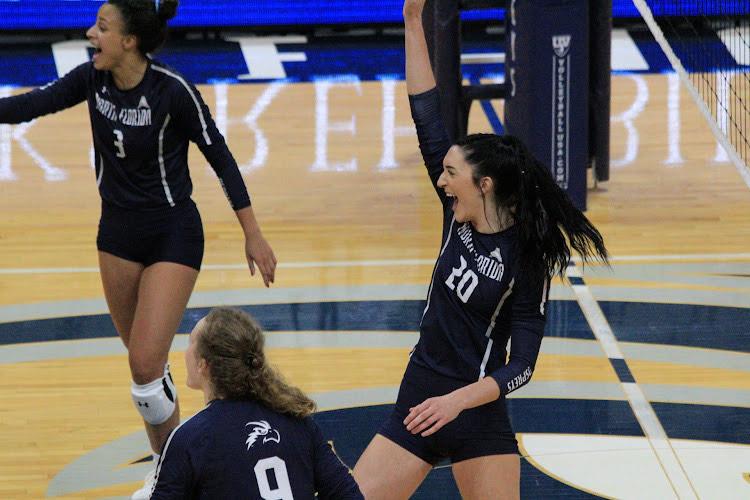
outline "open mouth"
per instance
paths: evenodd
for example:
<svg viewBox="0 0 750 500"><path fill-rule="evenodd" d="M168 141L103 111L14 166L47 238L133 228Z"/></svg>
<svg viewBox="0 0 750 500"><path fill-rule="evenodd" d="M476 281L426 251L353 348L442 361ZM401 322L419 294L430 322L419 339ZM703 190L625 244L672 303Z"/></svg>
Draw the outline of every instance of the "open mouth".
<svg viewBox="0 0 750 500"><path fill-rule="evenodd" d="M446 196L450 199L452 199L452 209L454 212L456 208L458 203L458 199L454 194L446 192Z"/></svg>

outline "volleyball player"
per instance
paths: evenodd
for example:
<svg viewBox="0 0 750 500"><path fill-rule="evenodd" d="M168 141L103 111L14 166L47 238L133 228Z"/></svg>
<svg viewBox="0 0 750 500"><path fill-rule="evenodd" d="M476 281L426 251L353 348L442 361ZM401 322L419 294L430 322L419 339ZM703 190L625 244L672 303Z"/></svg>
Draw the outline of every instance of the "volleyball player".
<svg viewBox="0 0 750 500"><path fill-rule="evenodd" d="M82 64L57 81L30 92L0 100L0 123L19 123L87 101L93 134L96 182L103 202L97 240L100 271L105 295L115 328L127 348L132 380L132 400L143 419L153 452L158 454L167 436L179 423L178 399L168 366L168 352L199 273L205 246L200 215L191 197L192 186L187 163L189 141L195 142L218 176L245 235L245 252L252 275L257 264L266 287L274 281L276 259L257 222L241 174L197 89L174 70L154 60L150 56L165 40L168 20L176 14L177 0L109 0L100 7L95 24L86 33L94 49L93 61ZM134 498L147 498L154 475L150 474L143 488L134 494Z"/></svg>
<svg viewBox="0 0 750 500"><path fill-rule="evenodd" d="M395 407L356 465L353 473L367 499L409 498L438 460L448 459L463 499L518 498L520 494L520 463L517 444L506 410L505 397L531 380L544 332L550 279L566 269L572 248L587 260L595 256L606 262L607 252L600 234L557 185L546 167L535 160L517 137L488 134L469 135L452 146L441 118L439 94L432 71L422 25L423 0L406 0L404 6L407 86L412 116L416 125L422 155L443 211L442 242L421 322L419 340L412 353L401 384ZM505 351L510 339L510 353Z"/></svg>
<svg viewBox="0 0 750 500"><path fill-rule="evenodd" d="M292 500L297 499L363 499L362 495L348 470L338 458L311 417L316 404L296 387L289 386L269 364L264 352L264 336L260 328L248 314L229 308L216 308L198 322L190 335L190 343L185 354L188 387L202 391L207 406L176 429L166 442L157 469L153 499L209 499L232 498Z"/></svg>

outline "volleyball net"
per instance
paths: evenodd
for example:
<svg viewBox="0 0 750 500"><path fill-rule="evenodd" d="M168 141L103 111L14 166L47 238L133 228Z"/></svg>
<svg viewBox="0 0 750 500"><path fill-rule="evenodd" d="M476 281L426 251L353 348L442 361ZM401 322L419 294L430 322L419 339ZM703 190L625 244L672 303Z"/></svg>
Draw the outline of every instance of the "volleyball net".
<svg viewBox="0 0 750 500"><path fill-rule="evenodd" d="M737 168L746 183L750 188L750 57L750 3L746 0L684 0L672 2L668 5L652 0L632 0L685 87L706 119L719 144L716 156L717 161L731 161Z"/></svg>

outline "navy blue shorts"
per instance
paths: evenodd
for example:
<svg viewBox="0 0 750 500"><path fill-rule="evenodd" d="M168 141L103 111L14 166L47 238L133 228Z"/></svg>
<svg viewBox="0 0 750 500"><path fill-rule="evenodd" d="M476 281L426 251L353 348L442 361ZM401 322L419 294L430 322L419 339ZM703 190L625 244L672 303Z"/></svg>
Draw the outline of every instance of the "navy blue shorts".
<svg viewBox="0 0 750 500"><path fill-rule="evenodd" d="M204 249L204 238L201 218L196 206L192 199L187 199L170 208L153 211L133 211L103 203L97 239L97 250L131 261L140 263L147 267L158 262L172 262L182 264L200 270Z"/></svg>
<svg viewBox="0 0 750 500"><path fill-rule="evenodd" d="M408 431L403 423L411 407L418 405L428 398L445 395L461 387L466 386L466 382L445 377L433 371L409 362L402 381L394 410L378 432L380 434L418 457L434 466L440 461L447 458L453 463L483 456L511 454L518 454L518 446L508 416L504 397L493 402L461 412L456 419L447 424L434 434L426 437L412 434Z"/></svg>

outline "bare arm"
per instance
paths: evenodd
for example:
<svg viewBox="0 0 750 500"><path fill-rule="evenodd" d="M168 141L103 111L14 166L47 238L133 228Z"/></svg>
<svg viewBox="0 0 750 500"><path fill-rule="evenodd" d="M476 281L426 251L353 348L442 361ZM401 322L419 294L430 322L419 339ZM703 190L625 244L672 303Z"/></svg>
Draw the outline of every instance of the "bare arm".
<svg viewBox="0 0 750 500"><path fill-rule="evenodd" d="M257 264L266 287L275 281L275 271L277 263L273 250L262 235L259 225L256 220L252 206L247 206L235 212L245 235L245 249L247 261L252 275L255 276L255 264Z"/></svg>
<svg viewBox="0 0 750 500"><path fill-rule="evenodd" d="M417 95L434 88L436 84L430 60L422 22L422 14L426 0L405 0L403 10L405 30L406 71L407 89L409 95Z"/></svg>

